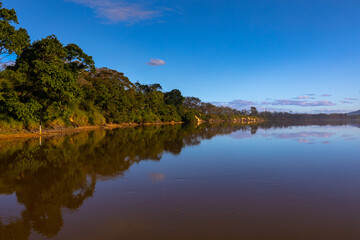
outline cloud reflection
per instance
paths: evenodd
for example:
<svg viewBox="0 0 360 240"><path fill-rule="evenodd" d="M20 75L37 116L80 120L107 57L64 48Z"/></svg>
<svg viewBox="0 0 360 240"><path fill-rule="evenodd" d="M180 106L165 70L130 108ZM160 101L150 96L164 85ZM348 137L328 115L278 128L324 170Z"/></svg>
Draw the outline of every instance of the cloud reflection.
<svg viewBox="0 0 360 240"><path fill-rule="evenodd" d="M149 176L152 182L161 182L165 180L166 175L164 173L160 173L152 172L154 173L150 173Z"/></svg>
<svg viewBox="0 0 360 240"><path fill-rule="evenodd" d="M310 143L310 139L298 139L297 142L302 143Z"/></svg>
<svg viewBox="0 0 360 240"><path fill-rule="evenodd" d="M273 133L269 135L271 136L280 139L290 139L299 138L303 138L303 139L311 137L322 138L328 138L333 136L334 134L335 133L325 132L299 132L295 133Z"/></svg>

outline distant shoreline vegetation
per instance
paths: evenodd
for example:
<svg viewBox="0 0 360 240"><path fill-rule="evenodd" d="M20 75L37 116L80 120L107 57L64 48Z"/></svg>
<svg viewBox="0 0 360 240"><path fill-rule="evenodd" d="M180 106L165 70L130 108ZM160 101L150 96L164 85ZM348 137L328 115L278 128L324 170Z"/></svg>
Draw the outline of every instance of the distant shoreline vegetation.
<svg viewBox="0 0 360 240"><path fill-rule="evenodd" d="M65 46L53 35L31 43L30 38L26 30L22 28L16 28L18 22L15 10L4 8L0 0L0 48L1 60L11 56L16 57L15 61L0 64L3 69L0 73L0 130L36 130L42 125L48 128L70 127L127 123L189 122L232 120L244 119L252 122L258 118L256 108L251 113L239 111L228 107L218 107L212 104L203 102L199 99L194 97L184 97L179 90L175 89L168 92L162 92L162 87L158 84L145 85L138 83L132 83L123 73L106 68L95 68L95 63L92 57L87 55L80 47L74 44L69 44Z"/></svg>

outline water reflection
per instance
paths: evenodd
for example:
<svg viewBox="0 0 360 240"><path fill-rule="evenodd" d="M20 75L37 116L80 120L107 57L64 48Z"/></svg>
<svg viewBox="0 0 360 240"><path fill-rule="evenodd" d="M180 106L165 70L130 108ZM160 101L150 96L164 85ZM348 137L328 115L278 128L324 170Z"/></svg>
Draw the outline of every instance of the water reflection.
<svg viewBox="0 0 360 240"><path fill-rule="evenodd" d="M292 139L301 143L313 143L313 139L319 139L324 145L332 143L328 139L334 136L334 133L326 129L322 131L292 131L282 124L274 128L284 131L268 133L264 130L271 128L267 125L258 125L248 126L227 124L215 125L197 125L152 126L111 130L101 130L60 137L44 138L40 147L38 139L34 139L20 142L0 143L0 195L16 195L17 202L23 206L20 216L16 215L0 216L0 239L29 239L30 235L35 232L47 238L53 238L58 235L64 224L63 216L64 212L74 213L83 205L86 200L94 196L96 183L100 180L113 179L123 175L134 164L146 160L159 161L165 153L179 155L186 146L194 146L200 144L202 140L214 138L214 136L231 134L232 137L240 140L251 138L257 135L265 138L284 139ZM164 172L151 172L147 178L153 183L160 183L168 179ZM355 137L350 134L344 134L339 137L350 140ZM256 134L260 129L262 130L261 134Z"/></svg>
<svg viewBox="0 0 360 240"><path fill-rule="evenodd" d="M164 180L166 176L164 173L150 173L149 176L152 182L160 182L164 181Z"/></svg>
<svg viewBox="0 0 360 240"><path fill-rule="evenodd" d="M143 160L159 161L165 151L178 155L185 146L200 144L203 139L209 139L220 134L227 134L242 129L252 129L251 127L231 125L227 124L208 126L204 124L199 126L189 125L163 126L152 126L111 130L105 131L82 132L71 136L48 138L42 139L41 147L37 139L14 143L2 143L1 147L0 168L0 194L15 194L19 203L25 206L20 217L9 216L0 218L0 231L2 239L28 239L32 230L48 238L56 237L63 225L62 209L69 211L76 211L88 198L93 196L97 179L103 180L122 175L132 165ZM159 182L165 180L165 175L161 173L152 173L150 177L152 181Z"/></svg>

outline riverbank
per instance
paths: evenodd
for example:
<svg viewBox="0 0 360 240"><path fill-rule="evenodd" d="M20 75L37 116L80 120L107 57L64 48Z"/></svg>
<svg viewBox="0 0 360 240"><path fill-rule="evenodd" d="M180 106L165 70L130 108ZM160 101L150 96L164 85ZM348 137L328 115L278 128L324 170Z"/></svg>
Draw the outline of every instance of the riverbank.
<svg viewBox="0 0 360 240"><path fill-rule="evenodd" d="M141 126L158 125L167 125L182 124L185 122L156 122L154 123L128 123L114 124L98 125L94 125L74 127L75 126L69 127L60 127L56 128L44 129L41 134L37 131L29 131L25 129L21 130L0 130L0 141L12 140L28 138L34 138L52 136L70 134L78 132L95 130L100 129L111 129L133 127ZM260 123L265 121L259 118L243 118L235 119L230 120L230 122L247 125L255 124ZM198 124L206 123L207 122L211 124L229 121L229 120L212 119L208 121L204 121L199 119Z"/></svg>
<svg viewBox="0 0 360 240"><path fill-rule="evenodd" d="M65 134L70 134L83 131L88 131L100 129L111 129L142 126L155 125L166 125L181 124L184 122L158 122L156 123L140 123L142 124L134 123L111 124L101 125L102 126L96 125L92 126L70 127L64 127L52 129L43 129L42 133L24 130L19 131L15 130L0 130L0 141L9 140L13 140L27 138L32 138L52 136L60 135Z"/></svg>

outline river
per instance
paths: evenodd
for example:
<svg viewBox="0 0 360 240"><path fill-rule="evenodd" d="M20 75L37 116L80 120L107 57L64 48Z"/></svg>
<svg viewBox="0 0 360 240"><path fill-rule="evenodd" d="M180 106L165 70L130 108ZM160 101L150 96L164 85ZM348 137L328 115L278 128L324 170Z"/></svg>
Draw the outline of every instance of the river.
<svg viewBox="0 0 360 240"><path fill-rule="evenodd" d="M293 240L314 239L319 240L360 239L360 124L329 124L297 126L245 126L222 123L217 125L178 125L154 126L82 132L69 135L44 138L40 142L38 138L0 142L0 239L133 239L138 240L147 239L200 239Z"/></svg>

